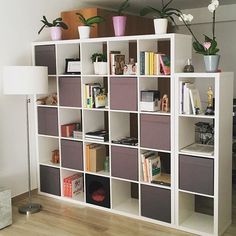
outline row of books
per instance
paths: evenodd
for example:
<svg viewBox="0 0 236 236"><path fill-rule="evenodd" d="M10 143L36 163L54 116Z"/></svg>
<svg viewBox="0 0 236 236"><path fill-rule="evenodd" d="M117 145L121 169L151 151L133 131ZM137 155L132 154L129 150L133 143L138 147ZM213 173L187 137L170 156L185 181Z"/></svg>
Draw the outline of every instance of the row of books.
<svg viewBox="0 0 236 236"><path fill-rule="evenodd" d="M105 145L95 144L86 144L86 171L96 172L100 171L104 169L104 162L106 158L106 149Z"/></svg>
<svg viewBox="0 0 236 236"><path fill-rule="evenodd" d="M190 114L194 114L194 115L202 113L202 106L200 97L199 92L194 83L192 83L185 81L180 81L179 84L180 95L179 110L181 114L185 114L189 115Z"/></svg>
<svg viewBox="0 0 236 236"><path fill-rule="evenodd" d="M169 75L170 73L170 60L168 56L164 54L156 53L152 51L141 51L140 54L140 74L143 75L162 75L160 74Z"/></svg>
<svg viewBox="0 0 236 236"><path fill-rule="evenodd" d="M160 178L161 172L161 163L160 156L156 153L151 151L147 151L141 154L141 159L143 174L143 178L144 182L148 182L150 183L153 181L158 179L159 176Z"/></svg>
<svg viewBox="0 0 236 236"><path fill-rule="evenodd" d="M63 188L64 196L67 197L74 198L78 196L79 194L79 193L83 192L83 178L82 174L75 174L73 175L72 175L63 179Z"/></svg>
<svg viewBox="0 0 236 236"><path fill-rule="evenodd" d="M101 108L106 106L107 102L107 96L105 93L105 88L102 87L100 83L89 83L85 84L84 94L86 103L85 106L85 108Z"/></svg>
<svg viewBox="0 0 236 236"><path fill-rule="evenodd" d="M75 123L70 123L62 125L61 126L61 136L64 137L71 137L75 138L79 139L77 138L82 138L81 125L79 122L73 122Z"/></svg>

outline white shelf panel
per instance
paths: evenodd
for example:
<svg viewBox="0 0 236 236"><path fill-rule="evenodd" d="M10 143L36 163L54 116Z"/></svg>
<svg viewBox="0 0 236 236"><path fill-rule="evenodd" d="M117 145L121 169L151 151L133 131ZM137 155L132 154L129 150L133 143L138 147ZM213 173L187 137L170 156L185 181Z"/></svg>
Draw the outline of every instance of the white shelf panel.
<svg viewBox="0 0 236 236"><path fill-rule="evenodd" d="M159 78L169 78L173 75L164 75L160 74L162 75L138 75L138 77L143 78L150 78L148 79L152 78L156 78L154 79Z"/></svg>
<svg viewBox="0 0 236 236"><path fill-rule="evenodd" d="M85 143L94 143L108 145L110 144L108 141L106 142L98 140L86 138L83 140Z"/></svg>
<svg viewBox="0 0 236 236"><path fill-rule="evenodd" d="M81 139L77 139L72 137L62 137L64 136L60 137L60 139L68 140L75 141L83 141L82 137Z"/></svg>
<svg viewBox="0 0 236 236"><path fill-rule="evenodd" d="M59 74L58 77L81 77L81 74Z"/></svg>
<svg viewBox="0 0 236 236"><path fill-rule="evenodd" d="M41 104L37 105L37 107L41 107L54 108L58 108L58 105L39 105Z"/></svg>
<svg viewBox="0 0 236 236"><path fill-rule="evenodd" d="M171 116L171 113L169 112L156 111L154 112L144 111L140 111L140 114L145 114L156 115Z"/></svg>
<svg viewBox="0 0 236 236"><path fill-rule="evenodd" d="M171 153L171 151L167 150L156 149L143 147L140 147L140 149L144 150L148 150L153 151L167 153Z"/></svg>
<svg viewBox="0 0 236 236"><path fill-rule="evenodd" d="M73 109L82 110L82 108L80 107L75 107L63 106L59 106L60 109Z"/></svg>
<svg viewBox="0 0 236 236"><path fill-rule="evenodd" d="M138 199L130 198L128 199L124 202L123 202L120 204L113 207L113 209L119 211L128 213L136 215L140 214L139 213L139 203Z"/></svg>
<svg viewBox="0 0 236 236"><path fill-rule="evenodd" d="M160 184L148 183L149 182L140 181L141 184L150 186L155 187L166 189L171 190L171 186L168 186Z"/></svg>
<svg viewBox="0 0 236 236"><path fill-rule="evenodd" d="M139 148L138 144L137 146L129 145L125 145L121 144L111 143L112 146L127 147L137 149Z"/></svg>
<svg viewBox="0 0 236 236"><path fill-rule="evenodd" d="M85 171L74 169L63 167L61 167L62 172L64 170L66 170L67 171L79 173L83 173Z"/></svg>
<svg viewBox="0 0 236 236"><path fill-rule="evenodd" d="M48 161L40 161L39 164L42 165L52 167L60 168L60 163L56 164L52 163L49 159Z"/></svg>
<svg viewBox="0 0 236 236"><path fill-rule="evenodd" d="M138 75L109 75L109 77L121 77L126 78L126 77L130 78L134 78L134 79L138 77Z"/></svg>
<svg viewBox="0 0 236 236"><path fill-rule="evenodd" d="M101 75L93 74L83 74L80 76L85 77L108 77L108 74Z"/></svg>
<svg viewBox="0 0 236 236"><path fill-rule="evenodd" d="M95 175L105 177L110 177L110 172L105 172L103 169L102 171L96 172L86 171L86 173Z"/></svg>
<svg viewBox="0 0 236 236"><path fill-rule="evenodd" d="M58 136L46 135L42 134L38 134L39 137L45 137L50 138L54 138L58 139L59 137Z"/></svg>
<svg viewBox="0 0 236 236"><path fill-rule="evenodd" d="M114 112L127 113L138 113L138 111L134 111L120 110L116 110L110 109L110 112Z"/></svg>
<svg viewBox="0 0 236 236"><path fill-rule="evenodd" d="M214 198L214 196L205 194L202 194L197 192L193 192L185 190L179 189L179 192L186 193L194 195L197 195L206 197L210 198Z"/></svg>
<svg viewBox="0 0 236 236"><path fill-rule="evenodd" d="M71 202L79 202L77 201L81 202L84 202L84 192L82 192L77 195L77 196L72 198L63 196L63 198L62 196L63 200L67 200Z"/></svg>
<svg viewBox="0 0 236 236"><path fill-rule="evenodd" d="M215 119L215 116L211 115L213 116L201 114L197 115L190 114L186 115L188 114L179 114L179 117L183 117L196 118L211 119Z"/></svg>
<svg viewBox="0 0 236 236"><path fill-rule="evenodd" d="M137 181L126 179L121 178L117 177L111 176L112 179L122 181L132 183L130 182L135 183L140 183Z"/></svg>
<svg viewBox="0 0 236 236"><path fill-rule="evenodd" d="M193 156L207 158L211 159L215 159L215 156L213 155L207 155L199 153L191 152L183 152L179 151L178 154L181 155Z"/></svg>
<svg viewBox="0 0 236 236"><path fill-rule="evenodd" d="M83 108L83 110L96 111L109 111L109 109L107 108Z"/></svg>
<svg viewBox="0 0 236 236"><path fill-rule="evenodd" d="M214 225L213 216L208 215L199 213L194 213L189 217L182 223L180 225L181 229L183 227L184 230L190 229L195 230L197 234L202 235L206 234L204 233L213 234Z"/></svg>

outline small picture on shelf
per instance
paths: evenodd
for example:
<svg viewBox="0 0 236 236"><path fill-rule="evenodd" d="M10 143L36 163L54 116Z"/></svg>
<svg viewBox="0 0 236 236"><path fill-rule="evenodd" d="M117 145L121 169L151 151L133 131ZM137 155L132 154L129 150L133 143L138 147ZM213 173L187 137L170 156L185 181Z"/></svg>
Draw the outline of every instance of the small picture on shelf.
<svg viewBox="0 0 236 236"><path fill-rule="evenodd" d="M123 74L126 75L136 75L137 71L137 62L136 64L133 58L130 58L130 59L129 63L124 65L124 67Z"/></svg>
<svg viewBox="0 0 236 236"><path fill-rule="evenodd" d="M163 54L160 55L160 60L161 70L164 75L170 75L170 60L168 56Z"/></svg>
<svg viewBox="0 0 236 236"><path fill-rule="evenodd" d="M65 74L81 74L81 64L80 59L76 58L68 58L70 59L65 59L66 63L65 70Z"/></svg>
<svg viewBox="0 0 236 236"><path fill-rule="evenodd" d="M115 74L118 75L123 75L124 71L125 61L125 55L119 54L120 55L116 55L114 56L115 62Z"/></svg>

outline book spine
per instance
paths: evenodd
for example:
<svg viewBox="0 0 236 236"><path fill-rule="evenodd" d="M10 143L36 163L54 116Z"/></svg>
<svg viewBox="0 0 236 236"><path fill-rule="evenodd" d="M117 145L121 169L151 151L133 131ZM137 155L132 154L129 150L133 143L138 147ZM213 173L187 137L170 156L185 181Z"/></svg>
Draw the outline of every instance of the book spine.
<svg viewBox="0 0 236 236"><path fill-rule="evenodd" d="M148 182L147 175L147 168L145 159L145 155L143 154L141 154L141 158L143 173L143 178L144 182Z"/></svg>
<svg viewBox="0 0 236 236"><path fill-rule="evenodd" d="M142 51L140 53L140 74L143 75L145 74L145 53L146 52Z"/></svg>
<svg viewBox="0 0 236 236"><path fill-rule="evenodd" d="M145 52L145 70L144 74L147 75L149 75L149 62L150 64L149 57L149 52Z"/></svg>
<svg viewBox="0 0 236 236"><path fill-rule="evenodd" d="M150 52L149 55L149 75L153 75L154 73L154 52Z"/></svg>
<svg viewBox="0 0 236 236"><path fill-rule="evenodd" d="M155 75L159 75L160 73L160 64L159 55L160 54L156 53L154 55L154 60L153 65L154 63L153 74Z"/></svg>

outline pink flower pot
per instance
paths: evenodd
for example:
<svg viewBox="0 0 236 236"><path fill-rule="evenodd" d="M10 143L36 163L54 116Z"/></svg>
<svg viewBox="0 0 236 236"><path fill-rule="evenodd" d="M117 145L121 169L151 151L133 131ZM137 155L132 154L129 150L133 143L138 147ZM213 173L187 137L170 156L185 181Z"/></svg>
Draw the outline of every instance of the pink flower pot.
<svg viewBox="0 0 236 236"><path fill-rule="evenodd" d="M113 21L113 24L115 36L123 36L125 35L125 31L126 21L127 17L125 16L114 16L112 17Z"/></svg>
<svg viewBox="0 0 236 236"><path fill-rule="evenodd" d="M62 36L62 32L61 27L51 27L50 30L51 39L54 41L57 40L61 40Z"/></svg>

